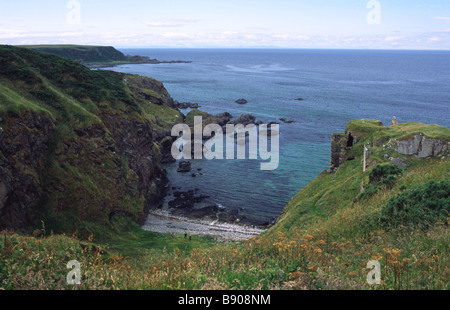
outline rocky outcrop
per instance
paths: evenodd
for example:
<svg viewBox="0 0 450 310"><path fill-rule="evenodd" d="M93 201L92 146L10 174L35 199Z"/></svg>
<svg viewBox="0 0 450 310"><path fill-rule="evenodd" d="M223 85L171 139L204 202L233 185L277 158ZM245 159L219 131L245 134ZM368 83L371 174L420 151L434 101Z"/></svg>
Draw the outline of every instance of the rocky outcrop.
<svg viewBox="0 0 450 310"><path fill-rule="evenodd" d="M196 109L200 107L198 103L183 102L179 102L175 101L175 103L178 109L186 109L190 108L192 109Z"/></svg>
<svg viewBox="0 0 450 310"><path fill-rule="evenodd" d="M217 114L215 116L216 123L220 126L223 126L230 122L233 117L230 113L226 112L221 113Z"/></svg>
<svg viewBox="0 0 450 310"><path fill-rule="evenodd" d="M47 114L40 114L30 111L20 116L14 115L10 115L6 121L6 128L0 130L0 228L13 230L22 226L27 222L27 218L32 208L42 196L42 189L37 171L40 169L40 162L42 154L48 149L49 142L54 132L54 123L51 117Z"/></svg>
<svg viewBox="0 0 450 310"><path fill-rule="evenodd" d="M388 142L387 147L403 155L413 156L419 158L424 158L436 156L450 149L450 142L445 141L445 140L429 138L422 134L418 134L407 140L402 140L392 139Z"/></svg>
<svg viewBox="0 0 450 310"><path fill-rule="evenodd" d="M241 124L245 126L249 124L255 124L256 118L256 117L250 114L243 114L236 118L233 123L236 125Z"/></svg>
<svg viewBox="0 0 450 310"><path fill-rule="evenodd" d="M191 170L191 162L187 161L180 161L178 167L177 172L190 172Z"/></svg>
<svg viewBox="0 0 450 310"><path fill-rule="evenodd" d="M151 78L142 76L135 75L132 79L128 78L124 78L124 83L128 86L133 93L133 97L139 102L140 97L150 102L161 106L165 105L171 108L177 108L176 103L167 91L164 86L161 82Z"/></svg>
<svg viewBox="0 0 450 310"><path fill-rule="evenodd" d="M106 116L104 122L111 134L115 142L118 152L126 156L128 160L128 167L136 173L138 180L135 185L139 195L145 197L144 211L140 216L138 222L145 221L146 212L151 208L154 208L164 196L168 181L165 171L161 166L161 155L155 148L155 144L153 138L153 131L149 122L145 122L125 119L112 116Z"/></svg>
<svg viewBox="0 0 450 310"><path fill-rule="evenodd" d="M337 169L348 159L347 150L352 147L355 142L354 136L350 133L333 133L331 141L331 152L330 167L329 172L335 171Z"/></svg>

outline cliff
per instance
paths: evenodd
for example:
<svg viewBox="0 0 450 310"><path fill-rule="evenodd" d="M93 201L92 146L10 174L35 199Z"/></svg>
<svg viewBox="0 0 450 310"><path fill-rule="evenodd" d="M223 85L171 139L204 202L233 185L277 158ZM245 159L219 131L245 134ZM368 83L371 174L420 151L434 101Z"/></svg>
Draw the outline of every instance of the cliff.
<svg viewBox="0 0 450 310"><path fill-rule="evenodd" d="M408 166L409 158L427 158L440 156L444 156L450 148L450 138L448 129L435 125L427 125L419 123L410 122L392 125L386 128L380 121L354 120L349 123L346 127L345 133L333 133L331 141L331 156L329 172L336 171L345 161L355 159L354 155L351 151L353 146L362 139L371 136L371 140L365 141L367 165L369 165L372 150L380 152L385 151L384 157L393 163L404 168ZM375 161L370 164L374 165L380 162ZM393 154L389 155L391 149Z"/></svg>
<svg viewBox="0 0 450 310"><path fill-rule="evenodd" d="M80 60L86 63L93 63L114 62L127 61L128 59L123 53L117 50L111 46L94 46L72 45L31 45L29 46L17 46L20 47L29 48L36 51L41 52L49 53L75 60Z"/></svg>
<svg viewBox="0 0 450 310"><path fill-rule="evenodd" d="M401 190L410 188L415 185L421 186L430 181L448 181L450 177L450 129L436 125L429 125L413 122L401 123L385 127L380 121L362 120L352 120L346 125L345 132L332 134L330 153L330 167L304 188L288 203L277 223L271 230L288 229L294 226L311 226L315 227L315 223L321 223L323 229L341 231L359 230L362 218L376 217L382 206L391 198L395 197ZM351 225L347 221L344 225L340 218L344 213L356 211ZM449 202L450 188L447 188L447 213ZM365 210L360 209L364 206Z"/></svg>
<svg viewBox="0 0 450 310"><path fill-rule="evenodd" d="M150 59L149 57L136 55L134 56L126 55L111 46L96 46L74 45L24 45L19 47L28 48L39 52L48 53L74 60L91 68L100 68L123 64L148 64L171 63L190 63L190 61L173 60L169 61L160 61L156 59Z"/></svg>
<svg viewBox="0 0 450 310"><path fill-rule="evenodd" d="M48 231L69 233L76 231L85 237L92 233L101 233L102 229L109 226L116 215L125 216L140 224L144 221L148 209L158 204L163 195L167 180L165 173L161 166L163 148L160 143L172 126L183 115L173 106L173 100L159 81L149 78L106 71L92 71L77 63L58 56L10 46L0 46L0 229L15 229L41 227L43 221Z"/></svg>

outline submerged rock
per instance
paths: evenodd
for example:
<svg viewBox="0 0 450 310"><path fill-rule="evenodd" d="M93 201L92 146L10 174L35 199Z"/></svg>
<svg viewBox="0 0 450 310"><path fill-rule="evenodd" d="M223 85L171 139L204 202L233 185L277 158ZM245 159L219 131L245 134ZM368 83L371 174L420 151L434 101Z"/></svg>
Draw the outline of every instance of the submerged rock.
<svg viewBox="0 0 450 310"><path fill-rule="evenodd" d="M284 118L280 118L280 120L284 123L291 124L289 123L293 123L295 122L291 120L287 120Z"/></svg>

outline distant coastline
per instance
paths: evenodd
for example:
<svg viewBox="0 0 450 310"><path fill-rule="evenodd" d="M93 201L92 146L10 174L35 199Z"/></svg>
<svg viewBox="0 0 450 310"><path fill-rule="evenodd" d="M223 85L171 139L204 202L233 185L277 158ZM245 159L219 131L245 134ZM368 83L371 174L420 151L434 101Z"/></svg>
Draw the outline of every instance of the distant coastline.
<svg viewBox="0 0 450 310"><path fill-rule="evenodd" d="M18 47L27 48L41 52L54 54L74 60L83 65L91 69L98 69L130 64L163 64L186 63L190 63L193 61L177 60L161 61L157 59L152 59L148 56L130 55L126 55L111 46L96 46L74 45L23 45Z"/></svg>

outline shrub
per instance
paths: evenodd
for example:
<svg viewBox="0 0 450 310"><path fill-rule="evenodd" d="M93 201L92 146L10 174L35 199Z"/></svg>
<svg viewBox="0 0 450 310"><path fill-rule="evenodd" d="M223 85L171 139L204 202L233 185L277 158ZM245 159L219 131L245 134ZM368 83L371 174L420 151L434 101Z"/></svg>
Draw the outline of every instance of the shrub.
<svg viewBox="0 0 450 310"><path fill-rule="evenodd" d="M393 165L378 165L373 168L369 175L369 183L366 187L365 191L358 197L359 201L376 193L380 189L384 187L392 188L395 183L397 179L397 175L402 173L403 169Z"/></svg>
<svg viewBox="0 0 450 310"><path fill-rule="evenodd" d="M448 226L447 219L449 215L450 203L450 182L447 181L437 182L433 180L425 184L412 187L391 198L386 205L381 211L379 215L379 222L382 227L397 227L401 225L408 226L419 226L424 229L431 226L438 222L446 222Z"/></svg>
<svg viewBox="0 0 450 310"><path fill-rule="evenodd" d="M377 165L371 172L369 176L369 181L370 183L374 183L379 182L384 183L388 182L389 183L396 178L395 176L402 173L402 169L394 165Z"/></svg>

